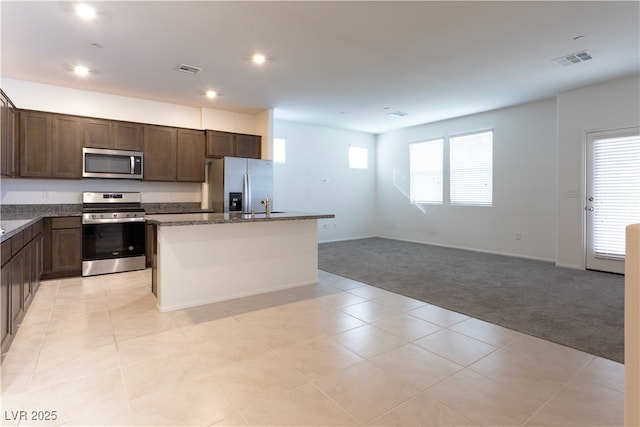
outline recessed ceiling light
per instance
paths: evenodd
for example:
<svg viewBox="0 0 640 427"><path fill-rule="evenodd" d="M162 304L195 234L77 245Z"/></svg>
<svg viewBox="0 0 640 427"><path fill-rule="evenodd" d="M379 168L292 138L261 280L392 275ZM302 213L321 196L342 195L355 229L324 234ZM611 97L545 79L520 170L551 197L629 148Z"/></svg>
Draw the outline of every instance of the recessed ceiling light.
<svg viewBox="0 0 640 427"><path fill-rule="evenodd" d="M260 65L263 64L266 60L265 54L257 53L253 55L252 60L255 63Z"/></svg>
<svg viewBox="0 0 640 427"><path fill-rule="evenodd" d="M79 65L74 67L74 71L76 75L81 76L83 77L88 75L89 74L89 70L88 68L84 66Z"/></svg>
<svg viewBox="0 0 640 427"><path fill-rule="evenodd" d="M211 90L210 90L206 92L206 96L211 99L216 98L217 94L215 91Z"/></svg>
<svg viewBox="0 0 640 427"><path fill-rule="evenodd" d="M77 15L82 18L88 20L94 19L96 15L96 13L95 8L86 4L77 4L75 10Z"/></svg>

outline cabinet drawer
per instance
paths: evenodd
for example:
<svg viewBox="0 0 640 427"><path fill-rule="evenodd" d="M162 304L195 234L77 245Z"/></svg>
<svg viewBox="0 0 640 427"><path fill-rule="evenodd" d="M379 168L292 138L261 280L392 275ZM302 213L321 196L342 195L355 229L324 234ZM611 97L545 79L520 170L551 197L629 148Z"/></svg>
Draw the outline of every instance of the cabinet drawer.
<svg viewBox="0 0 640 427"><path fill-rule="evenodd" d="M59 229L80 228L81 226L81 217L57 217L52 219L52 229Z"/></svg>
<svg viewBox="0 0 640 427"><path fill-rule="evenodd" d="M32 238L32 226L30 226L23 230L23 244L26 245Z"/></svg>
<svg viewBox="0 0 640 427"><path fill-rule="evenodd" d="M12 237L11 240L12 256L15 256L24 246L24 236L23 232L20 232Z"/></svg>
<svg viewBox="0 0 640 427"><path fill-rule="evenodd" d="M43 229L43 222L44 221L40 220L32 226L32 233L31 237L33 238L42 233Z"/></svg>
<svg viewBox="0 0 640 427"><path fill-rule="evenodd" d="M11 240L13 239L9 239L3 242L2 242L0 251L1 253L1 263L3 266L11 259L12 253L12 244Z"/></svg>

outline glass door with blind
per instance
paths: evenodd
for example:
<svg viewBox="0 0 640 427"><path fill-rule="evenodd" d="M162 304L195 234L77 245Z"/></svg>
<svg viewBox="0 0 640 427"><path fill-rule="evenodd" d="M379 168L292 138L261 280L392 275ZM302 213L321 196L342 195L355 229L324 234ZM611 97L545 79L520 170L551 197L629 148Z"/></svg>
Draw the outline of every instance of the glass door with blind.
<svg viewBox="0 0 640 427"><path fill-rule="evenodd" d="M627 225L640 222L640 128L628 128L619 130L587 133L587 142L586 225L586 268L617 273L624 273L625 248L625 230Z"/></svg>

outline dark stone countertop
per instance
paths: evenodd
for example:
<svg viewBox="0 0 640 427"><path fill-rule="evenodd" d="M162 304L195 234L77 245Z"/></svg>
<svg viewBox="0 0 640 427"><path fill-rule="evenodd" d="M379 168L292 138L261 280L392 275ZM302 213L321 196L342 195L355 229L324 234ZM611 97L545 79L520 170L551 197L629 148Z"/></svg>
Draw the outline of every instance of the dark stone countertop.
<svg viewBox="0 0 640 427"><path fill-rule="evenodd" d="M49 217L82 216L82 204L25 204L23 205L0 205L0 242L4 242L35 223L39 220ZM142 205L147 214L188 214L192 213L199 214L212 212L209 210L204 210L200 208L200 203L143 203Z"/></svg>
<svg viewBox="0 0 640 427"><path fill-rule="evenodd" d="M44 218L49 217L78 216L82 216L82 204L29 204L27 205L4 205L0 206L0 241L3 242Z"/></svg>
<svg viewBox="0 0 640 427"><path fill-rule="evenodd" d="M217 224L242 223L259 222L323 219L335 218L335 214L323 214L299 212L276 212L268 216L263 213L256 213L255 215L239 213L203 213L181 214L171 214L151 215L147 216L147 222L161 226L173 226L194 225Z"/></svg>

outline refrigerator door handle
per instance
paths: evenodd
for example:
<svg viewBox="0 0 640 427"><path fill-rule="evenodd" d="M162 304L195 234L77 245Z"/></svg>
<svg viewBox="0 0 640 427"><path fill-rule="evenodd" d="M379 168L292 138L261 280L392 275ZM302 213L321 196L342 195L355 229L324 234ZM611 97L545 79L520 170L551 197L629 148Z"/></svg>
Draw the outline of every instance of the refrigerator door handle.
<svg viewBox="0 0 640 427"><path fill-rule="evenodd" d="M248 174L244 174L243 179L243 213L249 213L251 209L251 186L250 177Z"/></svg>

